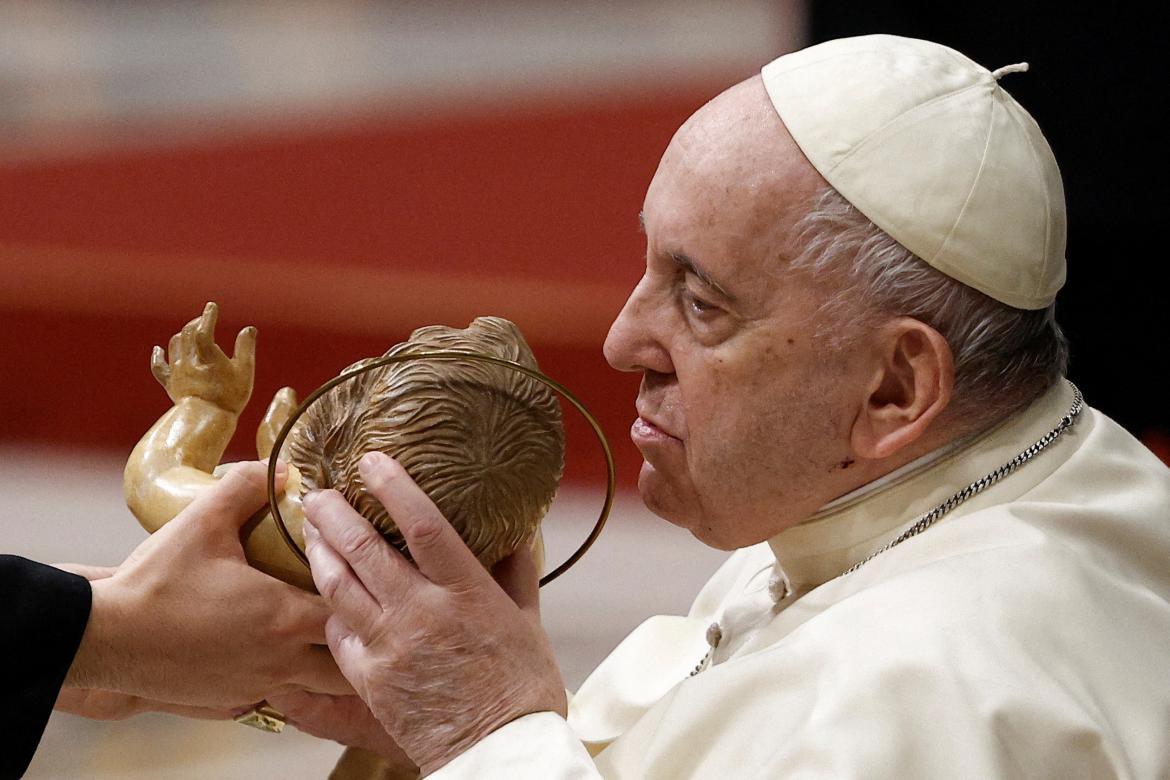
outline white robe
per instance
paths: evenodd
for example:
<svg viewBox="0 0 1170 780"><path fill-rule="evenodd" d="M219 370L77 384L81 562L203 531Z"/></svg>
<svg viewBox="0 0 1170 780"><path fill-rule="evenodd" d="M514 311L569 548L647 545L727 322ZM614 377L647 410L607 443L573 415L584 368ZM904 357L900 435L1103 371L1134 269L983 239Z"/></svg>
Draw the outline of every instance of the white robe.
<svg viewBox="0 0 1170 780"><path fill-rule="evenodd" d="M920 534L877 556L852 574L839 576L953 494L1002 465L1055 427L1072 404L1072 388L1062 381L1024 412L940 456L828 507L808 521L732 556L700 592L688 616L654 616L634 631L595 671L571 700L568 721L550 712L530 714L500 728L433 775L437 778L960 778L1170 778L1170 470L1112 420L1091 408L1048 449ZM688 677L708 649L705 633L716 620L723 632L708 669ZM783 569L793 593L775 602L767 583Z"/></svg>

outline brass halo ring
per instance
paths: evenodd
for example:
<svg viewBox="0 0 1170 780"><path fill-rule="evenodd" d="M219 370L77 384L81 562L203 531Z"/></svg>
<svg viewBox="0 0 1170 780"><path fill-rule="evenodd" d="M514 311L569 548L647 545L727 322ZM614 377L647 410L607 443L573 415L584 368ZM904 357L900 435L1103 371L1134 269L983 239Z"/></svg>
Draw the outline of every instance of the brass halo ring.
<svg viewBox="0 0 1170 780"><path fill-rule="evenodd" d="M308 557L291 536L280 513L275 485L277 459L285 441L295 424L311 405L335 387L360 375L386 366L412 360L432 360L450 362L468 360L499 365L525 374L555 391L576 408L586 420L597 437L605 456L607 472L606 497L599 517L585 541L561 564L540 579L540 587L550 583L574 565L588 550L600 535L612 508L616 485L616 471L611 448L597 420L577 398L563 385L540 372L513 361L478 352L459 350L439 350L386 356L374 359L358 368L346 371L317 388L296 408L282 427L273 444L267 470L267 490L269 510L283 540L297 558L308 567Z"/></svg>

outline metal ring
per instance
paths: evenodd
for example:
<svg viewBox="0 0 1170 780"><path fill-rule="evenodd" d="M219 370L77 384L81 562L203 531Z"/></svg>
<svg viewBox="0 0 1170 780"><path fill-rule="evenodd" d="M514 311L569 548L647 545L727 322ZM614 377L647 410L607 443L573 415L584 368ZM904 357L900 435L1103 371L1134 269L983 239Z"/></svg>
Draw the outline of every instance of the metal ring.
<svg viewBox="0 0 1170 780"><path fill-rule="evenodd" d="M441 350L379 357L357 368L346 371L317 388L295 409L282 428L273 443L267 471L267 487L269 510L282 538L297 558L308 567L308 557L291 536L280 513L275 485L277 459L285 441L294 425L313 403L338 385L370 371L390 365L413 360L432 360L450 362L465 360L489 363L518 371L538 381L555 391L575 407L589 424L599 441L606 461L607 475L606 497L599 517L588 536L572 555L551 572L540 579L540 587L550 583L566 571L584 555L600 535L611 510L615 494L616 472L611 448L597 420L587 409L566 387L538 371L510 360L472 351L454 350Z"/></svg>
<svg viewBox="0 0 1170 780"><path fill-rule="evenodd" d="M247 712L236 716L233 721L264 731L272 733L281 733L287 724L287 717L281 712L270 705L266 701L262 701Z"/></svg>

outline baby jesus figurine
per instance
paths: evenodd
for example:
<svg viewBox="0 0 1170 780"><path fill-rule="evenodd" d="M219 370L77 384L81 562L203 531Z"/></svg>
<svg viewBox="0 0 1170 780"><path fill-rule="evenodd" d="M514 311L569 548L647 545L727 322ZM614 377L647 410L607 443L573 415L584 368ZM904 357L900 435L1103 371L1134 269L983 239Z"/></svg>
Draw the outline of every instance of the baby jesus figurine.
<svg viewBox="0 0 1170 780"><path fill-rule="evenodd" d="M301 496L313 489L336 489L397 548L407 555L403 539L387 511L365 488L356 465L365 453L376 450L396 458L448 519L483 565L488 568L528 541L539 546L539 524L554 497L563 468L564 438L559 403L551 389L517 370L476 360L438 361L423 358L373 369L337 386L315 402L295 424L278 455L288 464L288 476L278 507L292 539L303 549ZM172 338L166 351L156 346L151 359L152 372L174 403L134 447L123 474L127 506L150 533L178 514L221 474L220 461L252 392L257 329L249 326L240 332L230 359L213 341L218 307L209 302L202 313ZM500 317L479 317L463 330L440 326L423 327L385 354L389 356L444 350L471 351L509 360L536 370L536 360L515 324ZM247 523L241 535L247 559L254 567L292 584L314 591L310 572L284 541L268 509ZM259 458L271 457L275 439L297 405L293 389L283 387L270 404L255 437ZM345 369L350 372L371 362L365 359Z"/></svg>

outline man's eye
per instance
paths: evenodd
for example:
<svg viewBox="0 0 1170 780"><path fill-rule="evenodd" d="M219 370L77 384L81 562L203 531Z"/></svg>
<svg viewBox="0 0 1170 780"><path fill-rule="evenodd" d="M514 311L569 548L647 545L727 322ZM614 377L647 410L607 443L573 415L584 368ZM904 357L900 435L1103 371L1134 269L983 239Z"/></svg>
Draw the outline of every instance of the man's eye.
<svg viewBox="0 0 1170 780"><path fill-rule="evenodd" d="M684 303L694 315L709 315L718 311L718 307L703 300L684 288L683 293Z"/></svg>

